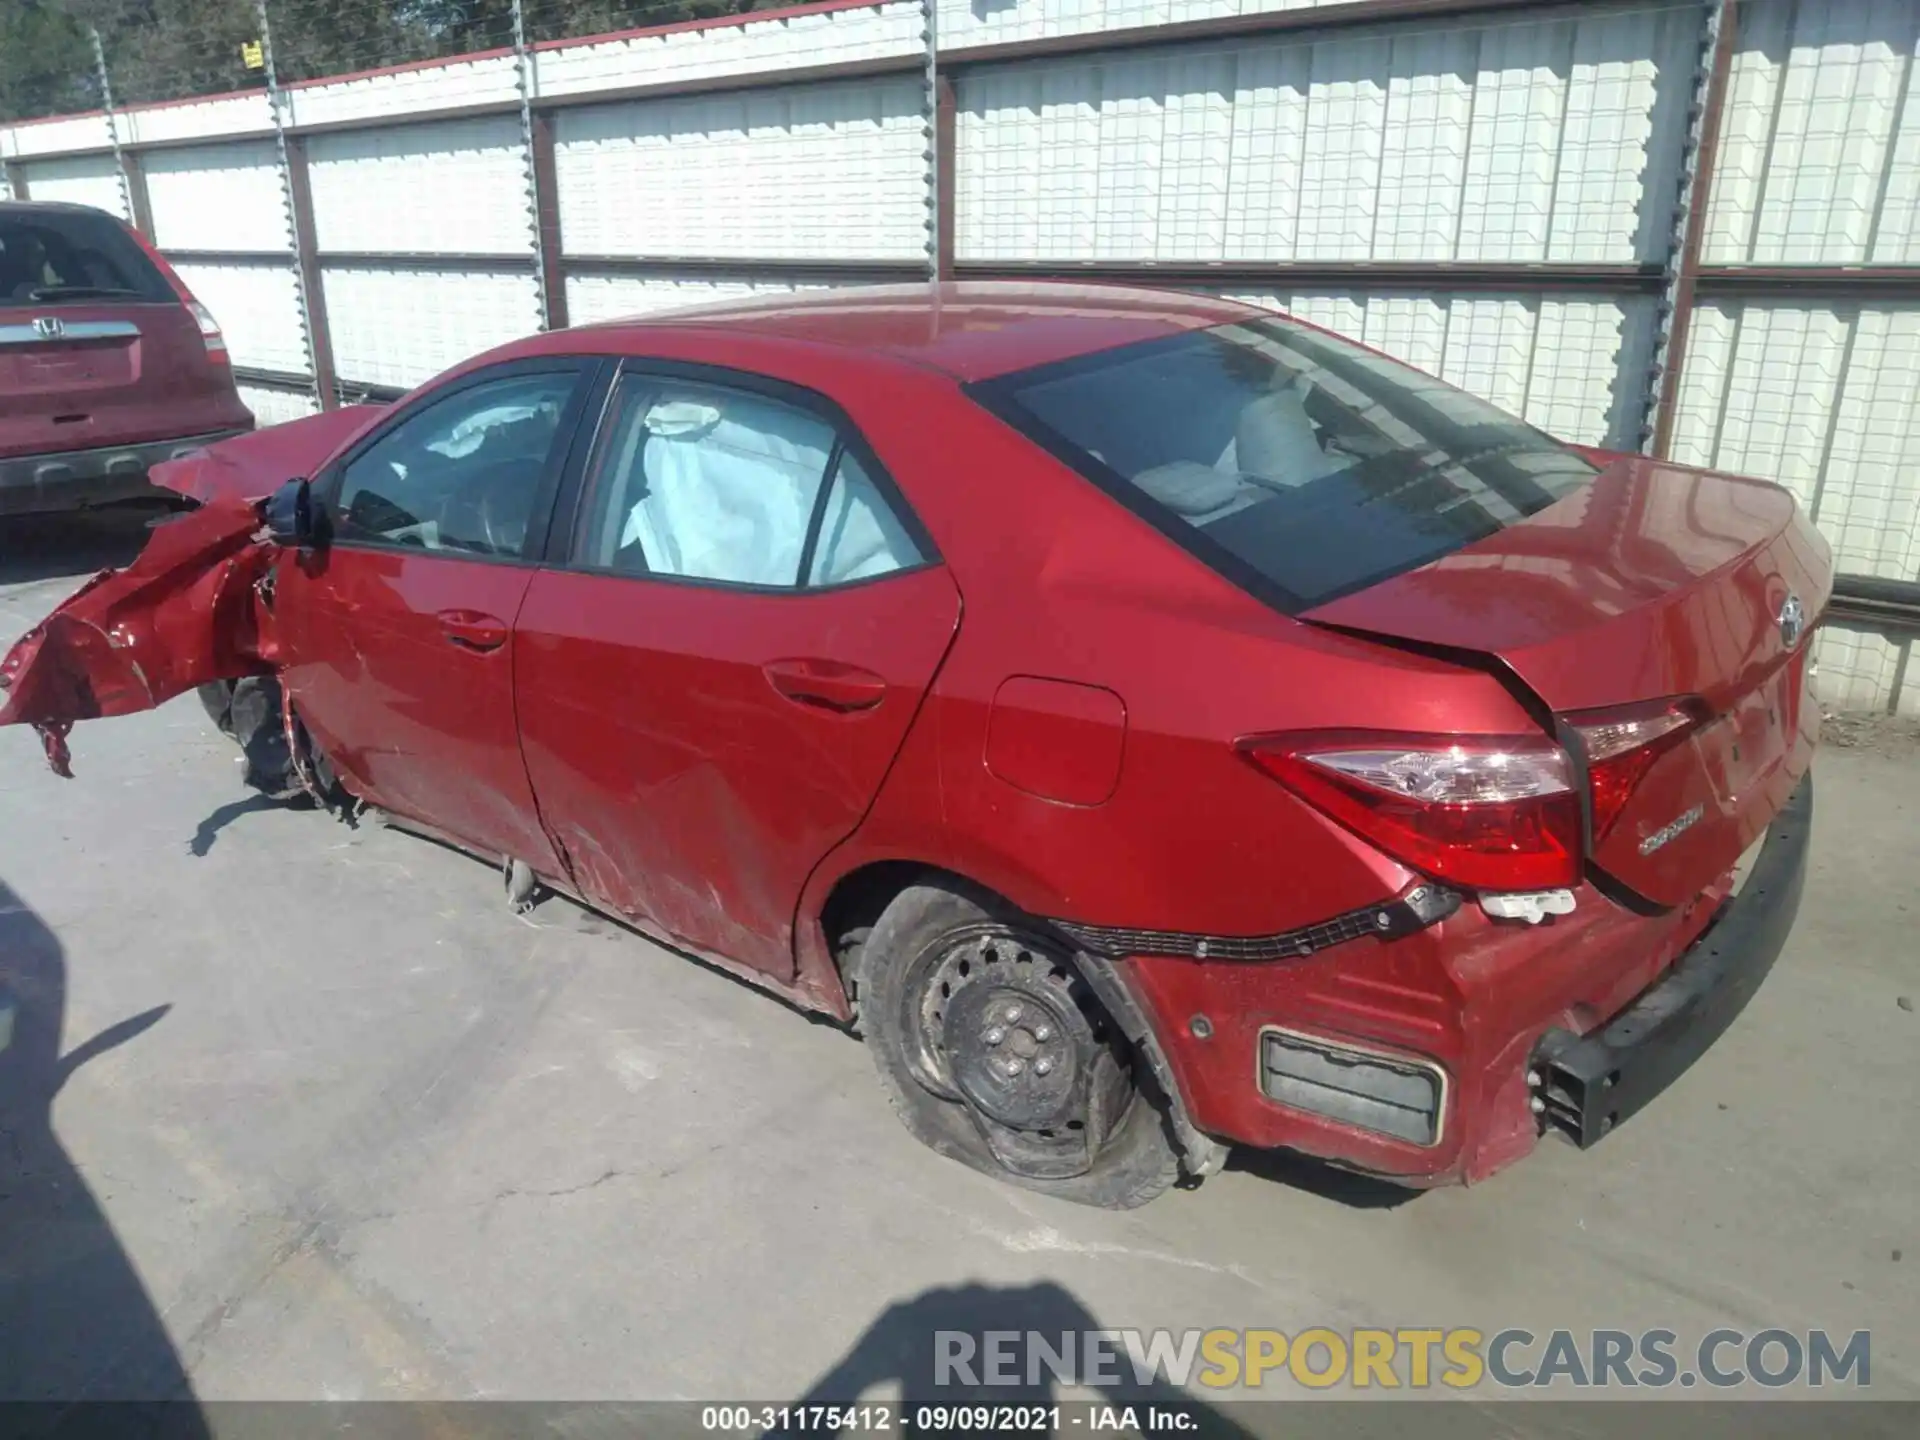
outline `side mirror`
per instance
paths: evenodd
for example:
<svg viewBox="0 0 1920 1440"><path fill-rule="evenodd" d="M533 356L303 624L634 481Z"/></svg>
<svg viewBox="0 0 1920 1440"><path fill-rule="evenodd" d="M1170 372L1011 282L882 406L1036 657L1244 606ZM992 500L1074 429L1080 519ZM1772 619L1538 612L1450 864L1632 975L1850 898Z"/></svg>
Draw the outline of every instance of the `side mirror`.
<svg viewBox="0 0 1920 1440"><path fill-rule="evenodd" d="M288 548L315 549L326 543L326 527L321 509L313 499L309 479L298 478L289 480L267 497L261 510L268 538L277 544Z"/></svg>

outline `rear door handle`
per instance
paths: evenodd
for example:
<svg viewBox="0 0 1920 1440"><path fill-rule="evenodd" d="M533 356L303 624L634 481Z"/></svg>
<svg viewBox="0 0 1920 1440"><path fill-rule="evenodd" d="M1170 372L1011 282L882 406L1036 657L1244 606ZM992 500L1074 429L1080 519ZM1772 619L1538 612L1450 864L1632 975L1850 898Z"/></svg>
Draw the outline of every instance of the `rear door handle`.
<svg viewBox="0 0 1920 1440"><path fill-rule="evenodd" d="M466 649L482 652L494 651L504 645L510 634L507 624L495 617L481 612L462 609L450 609L438 612L436 618L446 639L451 643Z"/></svg>
<svg viewBox="0 0 1920 1440"><path fill-rule="evenodd" d="M858 667L831 660L803 658L771 662L764 667L765 674L778 692L799 704L844 713L867 710L878 706L886 696L887 683L883 677Z"/></svg>

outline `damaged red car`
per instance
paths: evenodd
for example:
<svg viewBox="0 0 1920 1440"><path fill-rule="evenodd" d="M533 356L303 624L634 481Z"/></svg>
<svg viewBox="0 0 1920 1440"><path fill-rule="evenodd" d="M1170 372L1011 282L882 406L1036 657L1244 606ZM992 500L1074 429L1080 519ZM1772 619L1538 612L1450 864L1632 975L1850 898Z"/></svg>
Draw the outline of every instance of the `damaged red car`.
<svg viewBox="0 0 1920 1440"><path fill-rule="evenodd" d="M1805 873L1817 711L1808 693L1809 636L1830 594L1828 549L1779 486L1570 446L1401 363L1290 319L1224 301L1116 288L969 284L833 292L538 335L474 359L388 409L343 410L220 445L159 472L201 506L159 529L137 562L84 588L7 657L5 721L35 724L62 767L74 721L144 709L199 685L256 757L260 784L378 810L500 865L516 903L555 890L860 1030L907 1128L941 1153L1022 1185L1096 1205L1131 1206L1220 1165L1227 1145L1289 1148L1415 1187L1484 1178L1556 1131L1587 1147L1651 1101L1734 1021L1786 943Z"/></svg>

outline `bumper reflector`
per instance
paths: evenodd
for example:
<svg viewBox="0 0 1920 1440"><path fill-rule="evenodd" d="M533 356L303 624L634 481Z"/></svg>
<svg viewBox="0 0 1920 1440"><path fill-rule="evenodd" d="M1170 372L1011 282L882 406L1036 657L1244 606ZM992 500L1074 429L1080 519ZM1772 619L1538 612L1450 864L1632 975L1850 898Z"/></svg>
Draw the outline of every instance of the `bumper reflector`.
<svg viewBox="0 0 1920 1440"><path fill-rule="evenodd" d="M1444 1092L1443 1073L1434 1065L1385 1057L1278 1030L1266 1030L1261 1036L1261 1082L1264 1095L1280 1104L1414 1144L1431 1147L1439 1139Z"/></svg>

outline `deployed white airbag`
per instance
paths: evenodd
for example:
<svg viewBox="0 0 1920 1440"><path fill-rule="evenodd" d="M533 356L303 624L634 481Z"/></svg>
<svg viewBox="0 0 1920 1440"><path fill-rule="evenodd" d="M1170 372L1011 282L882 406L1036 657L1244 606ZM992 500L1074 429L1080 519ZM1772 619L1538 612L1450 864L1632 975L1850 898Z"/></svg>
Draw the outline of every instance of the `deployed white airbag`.
<svg viewBox="0 0 1920 1440"><path fill-rule="evenodd" d="M652 572L764 585L793 585L818 488L833 445L833 431L823 421L790 407L744 395L661 395L647 411L641 456L644 490L633 502L621 538L621 546L638 543Z"/></svg>

